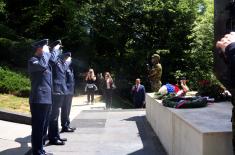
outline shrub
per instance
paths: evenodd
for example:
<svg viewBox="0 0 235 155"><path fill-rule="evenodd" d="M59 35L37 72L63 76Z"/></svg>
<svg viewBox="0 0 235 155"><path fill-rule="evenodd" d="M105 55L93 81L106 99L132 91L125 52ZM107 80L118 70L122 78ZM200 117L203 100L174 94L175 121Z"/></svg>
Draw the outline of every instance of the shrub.
<svg viewBox="0 0 235 155"><path fill-rule="evenodd" d="M13 94L17 96L25 97L29 96L30 86L30 82L28 78L23 75L19 73L14 72L8 69L9 68L4 68L0 67L0 93L6 93Z"/></svg>
<svg viewBox="0 0 235 155"><path fill-rule="evenodd" d="M0 61L9 64L14 65L12 66L22 67L24 68L27 64L27 60L32 54L32 50L30 44L32 42L31 40L27 40L15 41L5 38L0 38Z"/></svg>

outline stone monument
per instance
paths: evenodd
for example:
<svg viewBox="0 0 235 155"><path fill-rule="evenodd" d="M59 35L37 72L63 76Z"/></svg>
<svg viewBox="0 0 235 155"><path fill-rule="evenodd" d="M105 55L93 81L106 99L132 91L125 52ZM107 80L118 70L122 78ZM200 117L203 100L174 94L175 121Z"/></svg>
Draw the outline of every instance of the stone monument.
<svg viewBox="0 0 235 155"><path fill-rule="evenodd" d="M161 64L160 63L160 56L157 54L153 54L152 57L152 68L149 73L149 76L148 76L150 80L151 86L151 90L155 92L158 92L159 88L160 90L161 84L162 68Z"/></svg>

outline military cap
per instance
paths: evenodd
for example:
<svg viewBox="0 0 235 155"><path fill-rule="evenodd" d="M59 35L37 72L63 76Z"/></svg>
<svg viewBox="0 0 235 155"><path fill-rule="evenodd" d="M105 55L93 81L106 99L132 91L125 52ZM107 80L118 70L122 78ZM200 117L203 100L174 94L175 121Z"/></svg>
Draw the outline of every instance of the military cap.
<svg viewBox="0 0 235 155"><path fill-rule="evenodd" d="M71 57L71 52L64 52L63 55L65 57Z"/></svg>
<svg viewBox="0 0 235 155"><path fill-rule="evenodd" d="M58 58L62 59L66 59L67 57L71 57L71 52L64 52L58 56L60 57Z"/></svg>
<svg viewBox="0 0 235 155"><path fill-rule="evenodd" d="M32 44L30 45L35 49L40 48L44 46L44 45L48 45L49 39L45 39L35 42Z"/></svg>
<svg viewBox="0 0 235 155"><path fill-rule="evenodd" d="M159 62L160 60L160 56L158 54L154 54L153 53L152 58L157 58Z"/></svg>
<svg viewBox="0 0 235 155"><path fill-rule="evenodd" d="M60 45L62 45L62 41L61 40L57 40L55 41L49 45L51 48L52 48L59 44Z"/></svg>

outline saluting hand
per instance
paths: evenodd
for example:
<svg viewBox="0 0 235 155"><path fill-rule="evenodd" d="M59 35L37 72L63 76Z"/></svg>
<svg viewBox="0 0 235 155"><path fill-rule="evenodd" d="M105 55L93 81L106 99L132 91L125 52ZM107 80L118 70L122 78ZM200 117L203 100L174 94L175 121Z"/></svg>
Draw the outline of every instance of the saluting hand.
<svg viewBox="0 0 235 155"><path fill-rule="evenodd" d="M69 56L66 60L66 62L71 62L72 60L71 56L70 58Z"/></svg>
<svg viewBox="0 0 235 155"><path fill-rule="evenodd" d="M50 52L49 47L50 46L44 45L42 51L44 52L48 52L49 53Z"/></svg>
<svg viewBox="0 0 235 155"><path fill-rule="evenodd" d="M59 44L55 46L54 49L55 50L59 50L61 46L60 44Z"/></svg>

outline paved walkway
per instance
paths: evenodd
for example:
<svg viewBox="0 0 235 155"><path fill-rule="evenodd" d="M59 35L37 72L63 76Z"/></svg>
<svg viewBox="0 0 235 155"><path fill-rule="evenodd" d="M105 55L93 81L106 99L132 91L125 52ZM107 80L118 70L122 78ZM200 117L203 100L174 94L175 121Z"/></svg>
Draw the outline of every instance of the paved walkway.
<svg viewBox="0 0 235 155"><path fill-rule="evenodd" d="M0 120L0 155L23 155L30 150L31 146L31 126L27 125L14 123ZM93 105L88 105L86 102L86 96L80 96L78 97L74 97L70 117L72 121L80 112L84 110L99 109L104 109L106 103L102 103L98 102ZM99 95L94 98L98 101L99 101Z"/></svg>
<svg viewBox="0 0 235 155"><path fill-rule="evenodd" d="M75 133L67 133L60 135L69 139L65 146L47 146L45 150L52 152L56 155L166 155L160 143L152 130L146 121L145 116L145 111L139 110L118 110L104 111L105 103L98 102L93 105L88 105L86 102L86 96L74 97L73 101L71 114L72 126L78 127ZM0 155L23 155L30 150L31 146L30 142L31 126L8 122L0 120Z"/></svg>
<svg viewBox="0 0 235 155"><path fill-rule="evenodd" d="M47 146L46 149L48 152L52 152L56 155L166 155L166 154L158 139L150 127L146 120L145 115L145 111L141 110L115 110L111 111L84 111L77 116L72 122L73 126L77 127L76 133L65 133L60 135L69 139L65 146Z"/></svg>

